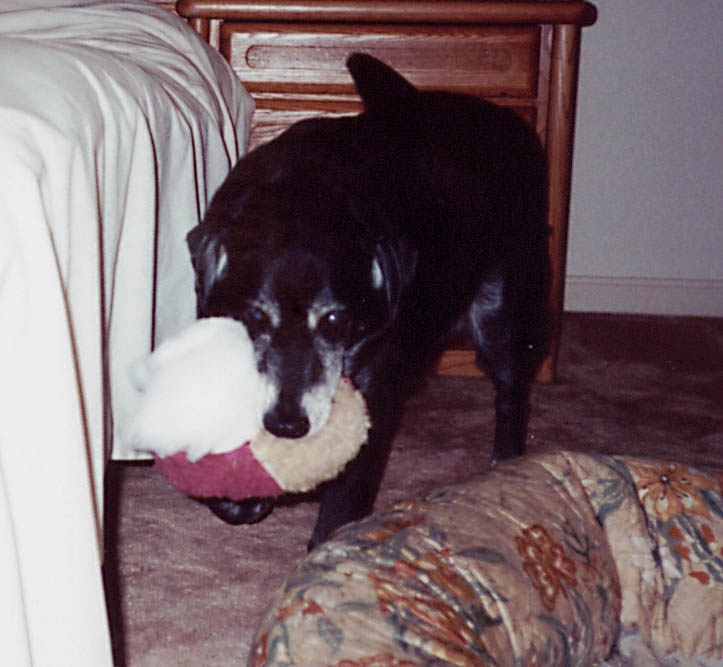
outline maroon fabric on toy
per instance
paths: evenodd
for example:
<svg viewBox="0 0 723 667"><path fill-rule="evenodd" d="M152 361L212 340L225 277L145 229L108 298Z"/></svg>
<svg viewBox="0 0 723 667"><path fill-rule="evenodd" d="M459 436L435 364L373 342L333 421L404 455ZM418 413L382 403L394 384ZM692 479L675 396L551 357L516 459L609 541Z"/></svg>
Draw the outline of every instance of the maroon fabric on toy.
<svg viewBox="0 0 723 667"><path fill-rule="evenodd" d="M189 461L184 451L162 458L154 455L156 465L163 476L180 490L191 496L200 497L217 497L238 500L254 497L276 497L282 495L284 491L255 458L248 442L240 447L229 452L217 454L208 454L195 462Z"/></svg>

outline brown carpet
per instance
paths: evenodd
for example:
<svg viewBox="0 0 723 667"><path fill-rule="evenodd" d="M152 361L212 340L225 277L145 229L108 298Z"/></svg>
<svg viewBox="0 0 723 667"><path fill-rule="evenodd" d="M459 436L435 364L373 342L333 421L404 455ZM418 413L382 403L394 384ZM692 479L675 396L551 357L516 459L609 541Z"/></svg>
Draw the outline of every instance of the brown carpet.
<svg viewBox="0 0 723 667"><path fill-rule="evenodd" d="M123 621L125 663L131 667L150 666L219 667L245 665L252 635L274 592L297 559L303 556L318 506L311 499L277 508L271 516L258 525L231 527L212 516L206 508L184 497L147 465L113 463L109 477L112 517L117 516L117 531L109 520L110 533L117 532L117 541L109 550L117 553L119 591L111 591L111 598L119 605ZM561 449L657 456L723 467L723 320L570 314L566 315L558 383L535 388L528 444L529 453ZM409 405L377 506L381 507L433 485L455 481L486 467L491 449L493 396L489 382L473 378L433 377L424 391Z"/></svg>

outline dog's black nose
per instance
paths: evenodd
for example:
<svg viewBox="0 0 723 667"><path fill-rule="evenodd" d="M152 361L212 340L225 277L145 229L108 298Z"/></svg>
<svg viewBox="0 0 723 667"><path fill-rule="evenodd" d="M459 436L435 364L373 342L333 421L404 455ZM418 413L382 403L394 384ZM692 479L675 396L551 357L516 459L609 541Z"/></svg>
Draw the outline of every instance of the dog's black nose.
<svg viewBox="0 0 723 667"><path fill-rule="evenodd" d="M282 438L300 438L306 435L310 429L310 420L304 415L295 415L279 413L277 410L266 414L263 420L265 429L273 435Z"/></svg>

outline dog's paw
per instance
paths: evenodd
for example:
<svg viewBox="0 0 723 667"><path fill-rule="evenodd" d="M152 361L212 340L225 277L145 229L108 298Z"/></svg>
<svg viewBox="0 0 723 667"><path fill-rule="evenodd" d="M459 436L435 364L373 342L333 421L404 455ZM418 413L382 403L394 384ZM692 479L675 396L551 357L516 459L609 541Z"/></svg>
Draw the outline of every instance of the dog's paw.
<svg viewBox="0 0 723 667"><path fill-rule="evenodd" d="M257 523L267 517L274 509L274 500L271 498L251 498L239 501L234 501L224 498L212 498L203 500L203 501L211 510L214 514L225 522L232 525L249 524Z"/></svg>

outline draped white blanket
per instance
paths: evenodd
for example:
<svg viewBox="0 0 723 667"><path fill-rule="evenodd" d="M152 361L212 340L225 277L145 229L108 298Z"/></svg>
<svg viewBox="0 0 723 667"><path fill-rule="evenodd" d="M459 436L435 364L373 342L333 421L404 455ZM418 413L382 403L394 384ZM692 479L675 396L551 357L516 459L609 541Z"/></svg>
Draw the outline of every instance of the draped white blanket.
<svg viewBox="0 0 723 667"><path fill-rule="evenodd" d="M111 663L100 572L102 481L106 458L134 456L124 445L124 430L134 406L127 365L194 318L193 278L184 236L198 221L209 198L237 158L247 132L252 102L218 54L205 45L179 18L143 0L0 0L0 654L0 664L98 666Z"/></svg>

